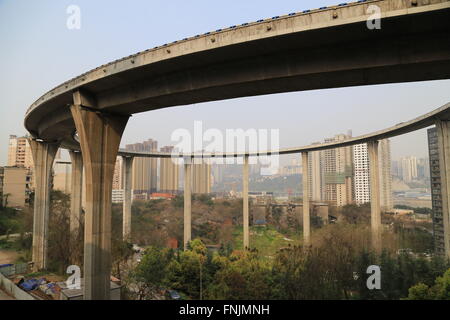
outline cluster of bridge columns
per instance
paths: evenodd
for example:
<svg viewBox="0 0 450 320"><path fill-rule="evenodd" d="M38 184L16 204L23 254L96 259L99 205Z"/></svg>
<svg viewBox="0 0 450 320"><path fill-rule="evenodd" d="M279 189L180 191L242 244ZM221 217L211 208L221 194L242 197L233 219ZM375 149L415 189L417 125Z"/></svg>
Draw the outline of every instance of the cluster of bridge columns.
<svg viewBox="0 0 450 320"><path fill-rule="evenodd" d="M95 109L95 102L78 91L74 95L74 104L70 107L77 130L82 152L70 151L72 163L72 191L70 227L71 232L77 232L81 212L82 174L84 166L86 193L84 244L84 299L109 299L111 263L111 199L113 174L121 137L129 117L102 113ZM29 141L33 152L35 181L34 218L32 255L35 270L47 268L47 242L50 196L50 177L53 163L59 144L55 142L47 142L35 139ZM372 245L375 250L381 250L381 236L382 232L379 190L378 141L368 141L370 175L371 209L371 223ZM448 230L448 218L449 206L448 187L450 180L450 146L450 123L437 120L441 170L442 198L444 218L444 230ZM125 239L131 235L131 181L132 157L123 157L124 196L123 211L123 235ZM303 229L304 245L311 244L308 157L308 151L301 154L303 169ZM187 158L184 165L184 247L191 239L191 189L192 159ZM244 156L243 175L243 246L249 248L249 155ZM445 232L446 251L449 256L450 248L449 233Z"/></svg>

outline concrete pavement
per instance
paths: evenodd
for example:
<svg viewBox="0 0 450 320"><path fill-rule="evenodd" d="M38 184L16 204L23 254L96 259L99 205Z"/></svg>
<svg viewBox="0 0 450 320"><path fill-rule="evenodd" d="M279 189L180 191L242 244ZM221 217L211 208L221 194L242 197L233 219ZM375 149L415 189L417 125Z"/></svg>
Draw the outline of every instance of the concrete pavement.
<svg viewBox="0 0 450 320"><path fill-rule="evenodd" d="M14 298L10 296L6 293L0 289L0 301L5 300L15 300Z"/></svg>

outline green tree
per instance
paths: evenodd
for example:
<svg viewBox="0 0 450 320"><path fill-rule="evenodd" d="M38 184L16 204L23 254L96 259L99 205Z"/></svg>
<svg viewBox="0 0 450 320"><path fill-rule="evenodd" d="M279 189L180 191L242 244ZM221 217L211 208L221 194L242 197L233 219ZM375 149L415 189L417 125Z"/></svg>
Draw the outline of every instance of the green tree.
<svg viewBox="0 0 450 320"><path fill-rule="evenodd" d="M448 269L443 276L437 277L435 281L435 285L431 287L423 283L419 283L409 289L409 292L407 300L450 300L450 269Z"/></svg>
<svg viewBox="0 0 450 320"><path fill-rule="evenodd" d="M408 300L429 300L435 298L430 296L430 289L427 285L423 283L419 283L409 289Z"/></svg>
<svg viewBox="0 0 450 320"><path fill-rule="evenodd" d="M136 284L139 289L139 299L151 298L156 296L166 282L167 269L173 258L173 252L169 249L162 249L154 247L149 247L146 251L141 261L134 271L132 277L135 281Z"/></svg>

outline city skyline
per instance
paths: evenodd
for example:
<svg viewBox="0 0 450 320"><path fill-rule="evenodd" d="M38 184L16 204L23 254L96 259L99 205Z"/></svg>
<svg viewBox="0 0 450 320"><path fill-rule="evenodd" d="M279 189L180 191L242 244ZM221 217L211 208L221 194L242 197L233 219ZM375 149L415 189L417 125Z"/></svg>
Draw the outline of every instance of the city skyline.
<svg viewBox="0 0 450 320"><path fill-rule="evenodd" d="M10 119L0 129L0 150L6 150L9 134L23 135L27 132L23 127L23 115L30 104L46 91L58 83L88 70L96 66L166 42L225 26L232 21L239 23L272 16L275 11L281 14L337 3L334 1L305 1L300 4L294 1L279 3L249 1L245 3L217 4L220 14L208 12L199 19L186 23L186 17L202 6L193 6L177 1L169 4L180 10L170 10L166 4L141 2L132 8L124 8L108 2L98 2L78 1L82 15L82 28L77 31L67 30L65 23L68 1L62 1L55 6L50 0L39 4L22 1L0 2L0 37L3 45L11 50L0 52L0 67L12 77L0 79L2 98L0 106L0 117ZM217 128L223 131L227 128L280 128L280 147L295 147L321 140L336 133L352 129L354 136L385 128L400 122L407 121L448 102L449 80L331 89L269 95L197 104L147 112L131 119L122 139L122 146L149 136L164 145L173 145L169 135L178 128L192 129L194 121L202 120L207 128ZM392 139L393 159L409 155L421 157L427 154L427 139L425 130ZM139 15L127 25L115 24L120 15ZM169 17L173 24L164 28L156 28ZM0 155L0 165L7 164L6 153L2 151ZM100 37L105 39L100 49L94 41ZM122 38L119 44L111 38L112 33ZM10 19L19 10L22 14L20 19ZM95 50L85 50L81 48L94 45ZM56 53L50 57L45 53L52 49ZM10 28L16 30L14 37L8 32ZM66 57L72 58L72 63L66 64ZM50 38L59 40L55 42L47 43ZM35 13L43 19L34 19ZM305 114L310 120L303 121ZM106 9L108 14L100 15ZM159 16L150 14L157 11ZM134 30L147 30L138 33Z"/></svg>

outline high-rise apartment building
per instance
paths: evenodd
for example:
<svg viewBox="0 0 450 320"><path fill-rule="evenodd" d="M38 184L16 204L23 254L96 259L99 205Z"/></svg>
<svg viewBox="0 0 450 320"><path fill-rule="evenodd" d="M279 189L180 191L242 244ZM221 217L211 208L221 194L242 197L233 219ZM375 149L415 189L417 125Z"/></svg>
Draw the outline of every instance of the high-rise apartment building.
<svg viewBox="0 0 450 320"><path fill-rule="evenodd" d="M192 165L192 194L206 194L211 192L211 165L205 158L202 163L198 164L194 163Z"/></svg>
<svg viewBox="0 0 450 320"><path fill-rule="evenodd" d="M33 167L33 160L30 146L28 142L28 137L18 137L15 135L10 135L9 139L8 152L8 163L7 165L12 167L15 166L20 167L24 167L29 169Z"/></svg>
<svg viewBox="0 0 450 320"><path fill-rule="evenodd" d="M358 204L370 202L370 176L368 151L367 144L361 144L353 146L354 168L354 179L355 201ZM389 210L393 208L392 187L391 159L390 146L390 141L387 139L379 141L379 159L380 191L380 205L383 210Z"/></svg>
<svg viewBox="0 0 450 320"><path fill-rule="evenodd" d="M134 194L150 194L157 191L157 159L151 158L142 158L136 157L133 162L132 179L132 189L134 190ZM147 152L158 151L158 143L154 140L150 139L141 143L139 143L126 145L126 151Z"/></svg>
<svg viewBox="0 0 450 320"><path fill-rule="evenodd" d="M328 149L323 151L323 159L324 181L325 189L324 196L324 200L335 204L338 206L343 206L353 202L353 155L352 146L333 149ZM352 137L350 132L349 134L341 134L337 135L333 138L325 139L325 142L343 141Z"/></svg>
<svg viewBox="0 0 450 320"><path fill-rule="evenodd" d="M380 204L382 209L387 210L393 209L392 183L391 156L390 139L379 140L379 164L380 186Z"/></svg>
<svg viewBox="0 0 450 320"><path fill-rule="evenodd" d="M430 176L429 163L429 159L427 158L417 159L417 174L419 179L428 179Z"/></svg>
<svg viewBox="0 0 450 320"><path fill-rule="evenodd" d="M432 197L432 219L433 223L434 245L435 253L444 257L445 253L444 222L442 198L440 165L437 128L431 128L427 130L428 138L429 159L430 167L431 193Z"/></svg>
<svg viewBox="0 0 450 320"><path fill-rule="evenodd" d="M399 161L395 160L392 160L391 163L391 172L392 176L397 177L401 177L401 171Z"/></svg>
<svg viewBox="0 0 450 320"><path fill-rule="evenodd" d="M405 157L400 159L401 176L404 182L410 182L418 177L417 164L417 158L413 156L408 156L410 157Z"/></svg>
<svg viewBox="0 0 450 320"><path fill-rule="evenodd" d="M308 174L309 179L308 179L310 194L310 200L315 201L321 201L325 199L324 192L325 194L323 162L324 156L323 151L314 151L309 153L308 162L308 170L309 176Z"/></svg>
<svg viewBox="0 0 450 320"><path fill-rule="evenodd" d="M222 183L224 179L224 166L227 166L224 164L212 164L211 166L211 170L213 178L213 185L216 185ZM250 167L252 167L251 165Z"/></svg>
<svg viewBox="0 0 450 320"><path fill-rule="evenodd" d="M160 158L160 191L167 193L175 193L178 191L179 181L179 168L178 164L174 163L173 158ZM166 153L171 153L175 147L172 146L166 146L161 148L161 152Z"/></svg>
<svg viewBox="0 0 450 320"><path fill-rule="evenodd" d="M354 145L354 146L310 152L308 160L309 162L309 177L310 199L316 201L327 201L339 206L341 206L352 203L362 204L370 201L369 161L367 144ZM390 140L381 140L379 144L380 199L381 207L386 210L393 208L391 164ZM325 139L325 142L345 141L347 139L351 138L351 132L344 134L339 134L332 138Z"/></svg>
<svg viewBox="0 0 450 320"><path fill-rule="evenodd" d="M368 149L366 143L362 144L356 145L353 146L354 168L354 180L355 200L356 204L360 205L365 203L370 202L370 191L369 176L370 178L369 166Z"/></svg>
<svg viewBox="0 0 450 320"><path fill-rule="evenodd" d="M123 190L123 186L122 169L122 157L118 156L116 159L113 178L112 190Z"/></svg>

